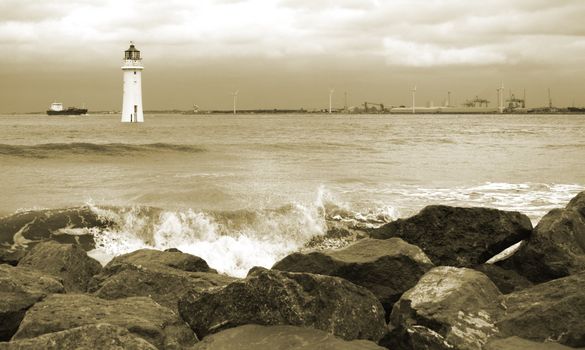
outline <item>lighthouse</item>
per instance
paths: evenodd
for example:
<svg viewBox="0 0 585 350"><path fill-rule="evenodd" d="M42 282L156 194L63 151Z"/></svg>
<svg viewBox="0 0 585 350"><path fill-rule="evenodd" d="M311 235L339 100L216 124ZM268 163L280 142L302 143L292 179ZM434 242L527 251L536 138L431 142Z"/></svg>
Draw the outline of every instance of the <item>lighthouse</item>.
<svg viewBox="0 0 585 350"><path fill-rule="evenodd" d="M131 41L129 49L125 51L124 59L122 68L124 81L123 86L123 93L122 122L144 122L142 102L141 75L143 68L139 50L136 49L134 44Z"/></svg>

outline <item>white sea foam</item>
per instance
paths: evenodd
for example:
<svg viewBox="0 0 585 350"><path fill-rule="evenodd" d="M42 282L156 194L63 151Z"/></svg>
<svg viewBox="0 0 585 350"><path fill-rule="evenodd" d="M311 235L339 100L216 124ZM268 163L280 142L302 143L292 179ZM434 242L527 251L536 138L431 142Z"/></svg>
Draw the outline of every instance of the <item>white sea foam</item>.
<svg viewBox="0 0 585 350"><path fill-rule="evenodd" d="M327 221L338 219L349 227L356 226L380 225L397 217L397 212L392 206L384 206L378 209L355 212L346 203L338 203L324 187L319 187L314 200L309 203L293 203L277 209L247 210L227 212L205 212L192 210L168 211L144 207L121 208L115 207L104 207L88 204L95 213L105 221L115 223L111 228L101 229L92 232L96 242L96 248L88 253L104 264L116 256L143 248L160 249L177 248L182 251L204 258L211 267L222 273L240 277L245 276L252 266L261 266L269 268L276 262L291 253L299 250L314 237L325 234L328 226Z"/></svg>
<svg viewBox="0 0 585 350"><path fill-rule="evenodd" d="M326 193L321 188L315 201L307 205L297 203L275 210L264 210L221 213L207 213L190 210L174 212L166 211L159 211L137 207L125 209L91 207L103 219L116 223L112 229L104 229L94 233L97 248L91 251L90 255L105 264L115 256L143 248L162 249L173 248L202 257L212 267L222 273L243 277L252 266L270 267L278 260L290 253L299 249L312 237L325 234L326 228L325 215Z"/></svg>
<svg viewBox="0 0 585 350"><path fill-rule="evenodd" d="M573 184L514 183L487 182L476 186L454 187L423 187L405 186L397 188L388 189L384 192L397 198L395 203L402 206L419 209L430 204L439 204L461 206L475 206L496 208L502 210L518 211L528 216L535 225L548 211L556 208L563 207L579 192L585 190L584 186ZM409 215L416 212L408 212Z"/></svg>

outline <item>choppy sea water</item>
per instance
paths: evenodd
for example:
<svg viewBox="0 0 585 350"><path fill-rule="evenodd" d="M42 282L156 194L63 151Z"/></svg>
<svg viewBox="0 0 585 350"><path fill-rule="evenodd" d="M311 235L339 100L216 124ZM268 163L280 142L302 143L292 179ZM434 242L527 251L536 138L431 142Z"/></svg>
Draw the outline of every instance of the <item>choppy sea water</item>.
<svg viewBox="0 0 585 350"><path fill-rule="evenodd" d="M289 253L300 249L314 237L322 235L336 223L352 227L377 226L400 217L410 216L429 204L490 207L523 212L535 223L550 209L564 206L574 195L585 189L585 116L577 115L275 115L146 115L144 124L121 124L117 115L92 115L80 117L18 115L0 117L0 216L36 209L53 209L85 206L116 225L83 229L61 228L66 234L93 234L98 246L90 254L105 263L114 256L145 247L161 249L174 247L202 257L221 272L242 277L252 265L269 266Z"/></svg>

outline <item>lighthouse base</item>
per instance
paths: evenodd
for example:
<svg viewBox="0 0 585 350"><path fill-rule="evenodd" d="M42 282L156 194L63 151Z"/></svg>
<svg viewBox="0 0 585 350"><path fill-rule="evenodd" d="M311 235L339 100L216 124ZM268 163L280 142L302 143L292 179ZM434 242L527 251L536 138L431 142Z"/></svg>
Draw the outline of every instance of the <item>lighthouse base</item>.
<svg viewBox="0 0 585 350"><path fill-rule="evenodd" d="M144 122L144 119L142 111L139 107L138 105L132 105L129 114L126 110L126 108L124 108L122 116L122 122Z"/></svg>

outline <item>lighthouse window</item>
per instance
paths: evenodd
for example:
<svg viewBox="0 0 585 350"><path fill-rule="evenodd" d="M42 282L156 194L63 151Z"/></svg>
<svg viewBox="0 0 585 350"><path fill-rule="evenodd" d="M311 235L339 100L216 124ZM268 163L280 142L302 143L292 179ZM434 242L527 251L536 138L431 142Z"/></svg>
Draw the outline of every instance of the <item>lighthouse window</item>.
<svg viewBox="0 0 585 350"><path fill-rule="evenodd" d="M134 71L134 75L136 75L136 71Z"/></svg>

